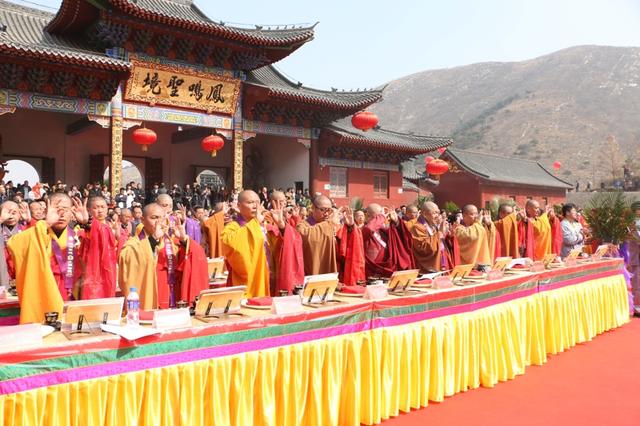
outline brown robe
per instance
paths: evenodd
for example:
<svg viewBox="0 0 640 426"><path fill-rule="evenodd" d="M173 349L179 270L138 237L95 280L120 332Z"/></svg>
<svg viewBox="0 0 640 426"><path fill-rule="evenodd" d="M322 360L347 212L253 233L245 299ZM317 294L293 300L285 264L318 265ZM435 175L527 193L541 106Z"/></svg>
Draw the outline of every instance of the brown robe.
<svg viewBox="0 0 640 426"><path fill-rule="evenodd" d="M302 241L304 261L304 270L306 275L311 275L338 272L336 253L336 247L335 226L331 221L326 221L312 225L308 220L314 221L310 218L297 224L296 228L302 237Z"/></svg>
<svg viewBox="0 0 640 426"><path fill-rule="evenodd" d="M477 222L470 226L466 226L462 224L456 227L454 234L459 247L460 259L460 264L492 264L495 245L495 228L492 222L489 229Z"/></svg>
<svg viewBox="0 0 640 426"><path fill-rule="evenodd" d="M411 229L411 233L413 241L413 250L416 266L423 273L438 271L442 270L442 259L443 253L441 249L441 234L433 227L428 227L428 225L415 221Z"/></svg>

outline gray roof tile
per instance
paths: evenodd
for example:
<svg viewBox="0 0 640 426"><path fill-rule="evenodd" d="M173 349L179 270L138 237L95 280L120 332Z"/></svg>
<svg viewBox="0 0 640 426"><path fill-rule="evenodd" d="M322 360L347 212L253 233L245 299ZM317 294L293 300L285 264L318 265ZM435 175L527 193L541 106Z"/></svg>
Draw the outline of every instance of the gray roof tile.
<svg viewBox="0 0 640 426"><path fill-rule="evenodd" d="M73 62L85 65L89 64L99 68L127 71L130 67L127 62L111 58L94 51L80 41L50 34L43 30L54 15L44 11L14 4L6 1L0 0L0 25L6 25L6 30L0 33L0 52L9 54L35 58L48 57L56 57L66 63Z"/></svg>
<svg viewBox="0 0 640 426"><path fill-rule="evenodd" d="M268 88L272 96L297 101L308 103L308 102L339 109L357 110L365 108L381 99L383 90L354 91L330 91L314 89L295 83L291 81L279 72L273 66L269 65L249 72L247 76L247 83Z"/></svg>
<svg viewBox="0 0 640 426"><path fill-rule="evenodd" d="M382 148L393 148L411 152L418 154L430 152L451 145L452 139L445 137L418 135L393 131L379 127L365 132L355 128L351 123L351 116L343 119L335 121L325 128L328 130L334 132L341 136L344 140L367 145L378 146Z"/></svg>
<svg viewBox="0 0 640 426"><path fill-rule="evenodd" d="M449 148L443 155L445 159L450 158L456 162L460 167L484 179L495 182L522 184L529 185L570 189L572 185L555 176L536 161L527 160L462 150Z"/></svg>

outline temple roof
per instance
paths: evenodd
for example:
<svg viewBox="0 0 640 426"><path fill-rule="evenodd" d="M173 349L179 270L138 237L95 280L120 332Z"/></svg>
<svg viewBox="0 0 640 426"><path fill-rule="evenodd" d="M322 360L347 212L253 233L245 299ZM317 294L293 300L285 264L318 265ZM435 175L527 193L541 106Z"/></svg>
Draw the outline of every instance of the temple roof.
<svg viewBox="0 0 640 426"><path fill-rule="evenodd" d="M258 26L254 29L249 29L229 26L221 22L214 22L209 18L190 0L104 0L100 3L107 3L124 14L145 20L182 29L211 35L257 47L291 47L302 44L314 38L314 26L302 26L279 29L263 28ZM76 19L81 19L76 12L82 8L86 8L87 0L63 0L60 10L49 26L48 30L55 33L62 32L73 27Z"/></svg>
<svg viewBox="0 0 640 426"><path fill-rule="evenodd" d="M572 188L572 185L555 176L536 161L512 158L501 156L449 148L445 152L442 157L445 159L450 159L454 161L463 169L481 178L494 182L541 186L567 189Z"/></svg>
<svg viewBox="0 0 640 426"><path fill-rule="evenodd" d="M355 128L351 123L350 117L335 121L324 129L337 134L341 141L386 149L391 148L401 151L412 153L416 155L433 151L452 144L452 139L445 137L418 135L393 131L378 127L365 132Z"/></svg>
<svg viewBox="0 0 640 426"><path fill-rule="evenodd" d="M45 59L68 64L74 64L107 70L129 72L130 66L127 62L111 58L92 51L81 40L73 40L63 37L50 34L43 30L55 15L40 10L26 7L0 0L0 53L32 59L40 60Z"/></svg>
<svg viewBox="0 0 640 426"><path fill-rule="evenodd" d="M248 72L246 83L267 89L269 97L308 104L314 104L323 107L346 110L355 112L365 108L378 101L382 98L382 90L354 91L340 91L334 90L328 91L315 89L303 86L301 83L296 84L277 71L274 67L270 65Z"/></svg>

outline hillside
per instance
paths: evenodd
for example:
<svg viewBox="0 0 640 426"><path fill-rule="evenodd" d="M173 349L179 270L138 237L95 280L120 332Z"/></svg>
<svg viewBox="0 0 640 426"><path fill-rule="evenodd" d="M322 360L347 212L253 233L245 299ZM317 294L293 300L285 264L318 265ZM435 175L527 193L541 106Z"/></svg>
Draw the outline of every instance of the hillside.
<svg viewBox="0 0 640 426"><path fill-rule="evenodd" d="M623 161L638 157L640 144L640 47L623 47L578 46L527 61L508 63L482 63L448 69L421 72L391 82L384 91L384 100L373 108L379 116L381 126L396 130L415 133L452 136L456 147L537 160L548 168L557 159L564 164L558 176L572 183L579 179L583 187L589 179L596 184L602 179L611 179L612 174L621 175ZM608 135L613 135L616 142L607 141Z"/></svg>

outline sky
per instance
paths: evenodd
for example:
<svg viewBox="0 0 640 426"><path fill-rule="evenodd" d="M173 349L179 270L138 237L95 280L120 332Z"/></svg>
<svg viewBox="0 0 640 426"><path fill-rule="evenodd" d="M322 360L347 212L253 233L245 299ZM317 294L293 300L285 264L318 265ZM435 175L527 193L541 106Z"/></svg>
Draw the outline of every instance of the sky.
<svg viewBox="0 0 640 426"><path fill-rule="evenodd" d="M589 44L623 46L640 46L640 0L395 0L322 0L318 1L286 0L237 0L231 1L195 0L195 4L214 20L234 24L285 25L320 22L316 27L315 38L275 66L292 79L311 87L349 89L377 87L395 79L424 70L446 68L486 61L516 61L530 59L572 46ZM33 0L22 2L10 0L27 5L35 3L49 7L50 12L58 9L61 0Z"/></svg>

